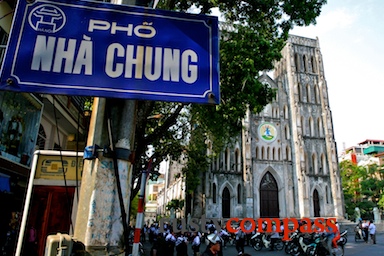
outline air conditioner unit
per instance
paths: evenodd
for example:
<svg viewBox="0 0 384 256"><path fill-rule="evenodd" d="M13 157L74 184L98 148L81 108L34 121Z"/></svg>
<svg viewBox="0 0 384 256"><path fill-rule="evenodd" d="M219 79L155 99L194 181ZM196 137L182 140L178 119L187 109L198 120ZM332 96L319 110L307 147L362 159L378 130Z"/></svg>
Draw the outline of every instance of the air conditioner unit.
<svg viewBox="0 0 384 256"><path fill-rule="evenodd" d="M45 252L44 256L56 256L58 255L63 256L67 256L71 255L72 251L73 242L71 237L67 234L64 234L58 233L55 235L49 235L47 238L46 243Z"/></svg>

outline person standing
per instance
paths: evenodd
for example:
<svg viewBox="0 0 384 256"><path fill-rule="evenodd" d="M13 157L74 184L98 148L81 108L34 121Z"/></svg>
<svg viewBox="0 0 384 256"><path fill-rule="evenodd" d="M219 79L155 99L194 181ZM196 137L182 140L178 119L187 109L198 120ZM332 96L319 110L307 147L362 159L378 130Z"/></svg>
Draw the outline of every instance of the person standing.
<svg viewBox="0 0 384 256"><path fill-rule="evenodd" d="M241 255L243 252L244 254L245 238L245 234L240 227L239 227L235 234L236 236L236 248L237 252Z"/></svg>
<svg viewBox="0 0 384 256"><path fill-rule="evenodd" d="M172 256L174 255L174 251L176 240L176 238L173 230L172 229L168 235L167 235L165 239L167 251L168 255L172 255Z"/></svg>
<svg viewBox="0 0 384 256"><path fill-rule="evenodd" d="M272 232L270 237L271 241L270 247L270 251L273 251L274 250L274 246L275 244L277 239L279 239L279 233L277 231L276 225L275 221L272 221Z"/></svg>
<svg viewBox="0 0 384 256"><path fill-rule="evenodd" d="M373 220L370 220L368 228L368 231L371 238L372 243L375 244L376 244L376 227L374 223L373 224Z"/></svg>
<svg viewBox="0 0 384 256"><path fill-rule="evenodd" d="M193 256L200 256L200 243L201 245L200 237L198 233L199 232L195 232L194 234L194 238L192 242L192 244Z"/></svg>
<svg viewBox="0 0 384 256"><path fill-rule="evenodd" d="M254 228L253 226L252 228L252 223L249 221L248 220L245 224L245 228L246 232L245 237L246 242L245 240L247 246L249 246L251 237L252 237L253 232L252 232Z"/></svg>
<svg viewBox="0 0 384 256"><path fill-rule="evenodd" d="M175 246L176 244L176 255L179 256L188 256L188 250L187 241L186 237L182 234L179 234L176 241Z"/></svg>
<svg viewBox="0 0 384 256"><path fill-rule="evenodd" d="M364 240L367 244L368 240L368 224L366 220L363 220L362 227L364 234Z"/></svg>

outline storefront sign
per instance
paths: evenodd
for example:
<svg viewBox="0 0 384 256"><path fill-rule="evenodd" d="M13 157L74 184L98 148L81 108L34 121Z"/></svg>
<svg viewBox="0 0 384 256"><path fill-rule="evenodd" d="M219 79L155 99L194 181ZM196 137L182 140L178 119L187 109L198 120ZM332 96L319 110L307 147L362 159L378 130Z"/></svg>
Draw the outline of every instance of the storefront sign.
<svg viewBox="0 0 384 256"><path fill-rule="evenodd" d="M65 175L66 180L76 180L76 173L78 174L77 179L81 181L81 177L83 168L83 161L82 156L78 156L77 161L75 156L61 156L39 155L38 161L37 163L35 179L63 180Z"/></svg>
<svg viewBox="0 0 384 256"><path fill-rule="evenodd" d="M138 7L97 2L66 0L38 0L31 2L19 0L2 69L0 89L16 91L89 96L109 97L199 103L219 103L218 54L218 18L213 16L197 15Z"/></svg>

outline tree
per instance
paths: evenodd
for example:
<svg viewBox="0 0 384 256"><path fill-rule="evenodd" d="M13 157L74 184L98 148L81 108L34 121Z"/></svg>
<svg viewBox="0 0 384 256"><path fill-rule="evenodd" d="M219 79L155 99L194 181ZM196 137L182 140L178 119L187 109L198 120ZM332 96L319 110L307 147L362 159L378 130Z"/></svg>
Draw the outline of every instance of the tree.
<svg viewBox="0 0 384 256"><path fill-rule="evenodd" d="M183 209L184 205L184 200L174 199L173 199L166 205L166 209L169 210L173 209L177 212L179 212Z"/></svg>
<svg viewBox="0 0 384 256"><path fill-rule="evenodd" d="M130 220L132 220L136 218L138 210L139 197L137 194L131 202L130 207Z"/></svg>
<svg viewBox="0 0 384 256"><path fill-rule="evenodd" d="M384 186L383 167L376 164L370 164L366 166L359 166L349 161L342 161L340 164L340 168L344 198L346 206L346 211L349 216L353 216L355 207L359 207L363 217L367 218L371 218L370 214L375 206L379 206L383 208L382 202L384 202L383 191Z"/></svg>
<svg viewBox="0 0 384 256"><path fill-rule="evenodd" d="M258 78L261 71L272 69L273 63L281 57L280 53L288 37L289 30L295 25L299 26L313 24L327 0L265 0L255 1L219 0L185 1L164 0L159 3L157 8L186 12L192 9L202 14L209 14L212 7L217 7L225 15L226 23L221 26L220 43L220 78L221 104L217 106L192 104L188 105L175 103L153 102L142 101L138 103L138 113L135 138L135 150L133 175L136 180L141 178L140 173L146 167L149 157L146 153L151 145L154 151L154 159L153 166L156 170L159 163L169 155L176 161L182 152L187 152L189 162L184 171L186 178L188 191L194 191L199 183L193 175L204 171L209 162L205 154L206 147L204 141L206 137L213 141L214 152L219 152L241 129L241 121L248 107L257 112L261 111L263 107L271 101L275 94L271 88L259 82ZM196 124L199 128L200 136L189 137ZM131 199L138 193L137 185L133 190ZM194 182L188 183L193 178Z"/></svg>

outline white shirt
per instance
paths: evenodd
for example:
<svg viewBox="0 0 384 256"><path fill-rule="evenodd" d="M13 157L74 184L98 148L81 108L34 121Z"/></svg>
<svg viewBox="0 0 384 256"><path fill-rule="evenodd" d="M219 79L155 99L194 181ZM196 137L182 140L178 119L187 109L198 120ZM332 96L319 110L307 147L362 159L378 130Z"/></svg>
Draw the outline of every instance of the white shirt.
<svg viewBox="0 0 384 256"><path fill-rule="evenodd" d="M244 233L241 229L240 227L236 232L235 234L236 236L236 240L241 239L239 238L244 238L245 234Z"/></svg>
<svg viewBox="0 0 384 256"><path fill-rule="evenodd" d="M373 235L374 233L375 235L376 230L376 226L372 223L370 223L368 228L369 232L369 234Z"/></svg>
<svg viewBox="0 0 384 256"><path fill-rule="evenodd" d="M192 244L193 245L199 246L200 244L200 238L197 234L197 237L196 235L193 241Z"/></svg>
<svg viewBox="0 0 384 256"><path fill-rule="evenodd" d="M171 233L167 235L165 239L167 241L169 241L176 242L176 238L171 234L173 233Z"/></svg>
<svg viewBox="0 0 384 256"><path fill-rule="evenodd" d="M222 229L220 232L220 236L227 235L225 236L229 236L229 234L226 230Z"/></svg>
<svg viewBox="0 0 384 256"><path fill-rule="evenodd" d="M273 225L272 228L271 238L279 238L279 234L280 233L276 232L276 225Z"/></svg>

